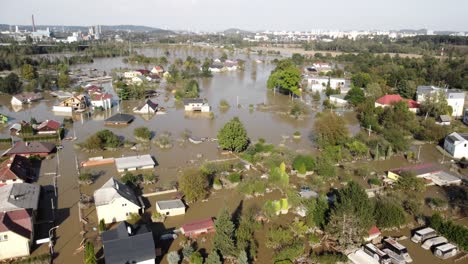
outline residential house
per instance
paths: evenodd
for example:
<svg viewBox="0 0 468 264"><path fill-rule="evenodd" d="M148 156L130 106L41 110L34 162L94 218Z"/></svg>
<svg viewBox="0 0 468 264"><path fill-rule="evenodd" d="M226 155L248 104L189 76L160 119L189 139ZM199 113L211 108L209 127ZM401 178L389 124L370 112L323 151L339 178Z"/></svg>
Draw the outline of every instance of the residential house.
<svg viewBox="0 0 468 264"><path fill-rule="evenodd" d="M225 61L224 65L223 70L228 71L234 71L238 69L238 65L237 61Z"/></svg>
<svg viewBox="0 0 468 264"><path fill-rule="evenodd" d="M132 156L117 158L115 158L115 164L117 168L117 171L120 172L133 171L143 169L152 169L155 167L155 163L151 155L147 154L145 155Z"/></svg>
<svg viewBox="0 0 468 264"><path fill-rule="evenodd" d="M331 70L331 65L328 63L318 62L316 62L312 64L313 67L317 69L326 70Z"/></svg>
<svg viewBox="0 0 468 264"><path fill-rule="evenodd" d="M197 98L193 98L195 99L184 99L184 103L185 111L208 112L210 112L210 107L203 99Z"/></svg>
<svg viewBox="0 0 468 264"><path fill-rule="evenodd" d="M24 209L28 210L32 215L36 215L37 208L38 208L40 192L40 186L38 185L27 183L15 183L9 184L0 187L0 212L6 212L19 210Z"/></svg>
<svg viewBox="0 0 468 264"><path fill-rule="evenodd" d="M466 109L465 110L463 118L463 124L464 122L467 126L468 124L468 108Z"/></svg>
<svg viewBox="0 0 468 264"><path fill-rule="evenodd" d="M6 115L0 114L0 124L7 124L9 119L8 118Z"/></svg>
<svg viewBox="0 0 468 264"><path fill-rule="evenodd" d="M207 218L209 219L206 219L185 224L181 227L181 231L185 236L190 238L194 238L200 235L205 234L211 233L215 232L215 228L214 223L212 218Z"/></svg>
<svg viewBox="0 0 468 264"><path fill-rule="evenodd" d="M392 106L397 103L402 101L406 102L410 111L416 113L419 111L419 107L420 107L419 103L413 100L409 99L405 99L400 96L401 95L396 94L392 94L390 95L385 95L376 100L375 105L375 107L383 107L383 108Z"/></svg>
<svg viewBox="0 0 468 264"><path fill-rule="evenodd" d="M19 155L27 157L32 156L39 156L44 157L55 151L56 147L57 146L53 143L45 142L28 142L18 141L8 151L3 154L6 155Z"/></svg>
<svg viewBox="0 0 468 264"><path fill-rule="evenodd" d="M139 200L131 188L112 177L100 188L94 192L94 198L98 220L104 219L105 224L116 222L125 221L130 214L134 213L138 214L142 208Z"/></svg>
<svg viewBox="0 0 468 264"><path fill-rule="evenodd" d="M185 214L185 210L186 208L184 203L179 199L174 199L176 200L171 200L157 201L156 204L156 211L162 215L168 216L172 216L181 215Z"/></svg>
<svg viewBox="0 0 468 264"><path fill-rule="evenodd" d="M98 93L102 93L102 87L94 85L87 85L85 88L86 92L91 95L91 94Z"/></svg>
<svg viewBox="0 0 468 264"><path fill-rule="evenodd" d="M160 75L163 73L164 73L164 69L163 66L157 65L158 66L154 66L151 70L151 73L155 74Z"/></svg>
<svg viewBox="0 0 468 264"><path fill-rule="evenodd" d="M34 178L34 173L32 169L32 165L29 159L25 157L18 155L13 155L0 164L0 187L7 184L19 183L32 181Z"/></svg>
<svg viewBox="0 0 468 264"><path fill-rule="evenodd" d="M90 102L91 106L99 108L103 108L104 110L111 109L112 107L112 95L108 93L99 93L95 92L97 93L91 93L90 96Z"/></svg>
<svg viewBox="0 0 468 264"><path fill-rule="evenodd" d="M36 125L36 130L38 134L58 134L61 127L61 125L59 122L52 120L46 120L40 124L37 127Z"/></svg>
<svg viewBox="0 0 468 264"><path fill-rule="evenodd" d="M460 117L464 114L463 112L466 92L462 90L454 89L449 89L433 86L417 86L417 103L423 103L428 96L434 96L438 93L442 93L445 97L449 106L451 106L452 110L452 116Z"/></svg>
<svg viewBox="0 0 468 264"><path fill-rule="evenodd" d="M105 125L127 125L133 121L134 120L134 116L126 114L118 113L114 115L105 120Z"/></svg>
<svg viewBox="0 0 468 264"><path fill-rule="evenodd" d="M157 112L158 110L158 104L148 99L142 106L140 106L133 108L133 112L135 113L142 114L153 114Z"/></svg>
<svg viewBox="0 0 468 264"><path fill-rule="evenodd" d="M31 214L25 209L21 209L13 211L0 211L0 260L3 260L28 256L30 255L30 250L33 240L33 236L34 232L33 227L33 222Z"/></svg>
<svg viewBox="0 0 468 264"><path fill-rule="evenodd" d="M218 73L224 70L224 65L222 64L216 63L211 65L210 65L208 69L210 72L214 73Z"/></svg>
<svg viewBox="0 0 468 264"><path fill-rule="evenodd" d="M53 111L58 112L65 112L69 113L74 112L81 112L85 111L88 105L87 101L86 96L82 95L77 95L79 96L73 96L66 99L61 102L57 105L53 107Z"/></svg>
<svg viewBox="0 0 468 264"><path fill-rule="evenodd" d="M133 79L131 78L137 77L142 75L143 74L139 71L127 71L129 72L124 72L124 78Z"/></svg>
<svg viewBox="0 0 468 264"><path fill-rule="evenodd" d="M39 101L39 100L43 99L43 97L41 93L37 93L29 92L30 93L24 92L26 93L23 93L12 96L11 103L13 105L19 106L25 104L29 104L33 102Z"/></svg>
<svg viewBox="0 0 468 264"><path fill-rule="evenodd" d="M451 123L451 117L448 115L440 115L436 120L436 124L444 126L442 125L450 125Z"/></svg>
<svg viewBox="0 0 468 264"><path fill-rule="evenodd" d="M155 245L152 232L147 226L143 225L137 226L133 226L124 221L117 225L118 226L114 229L106 231L101 234L102 242L103 245L105 264L122 264L135 263L146 264L155 263L156 254Z"/></svg>
<svg viewBox="0 0 468 264"><path fill-rule="evenodd" d="M412 172L416 177L426 179L426 185L436 185L440 186L457 185L461 184L461 179L453 174L443 171L442 168L437 165L430 163L426 163L424 164L420 164L412 165L387 171L387 177L393 181L397 181L403 172Z"/></svg>
<svg viewBox="0 0 468 264"><path fill-rule="evenodd" d="M455 158L457 159L468 158L468 133L461 133L453 132L446 137L444 143L444 149L451 155Z"/></svg>
<svg viewBox="0 0 468 264"><path fill-rule="evenodd" d="M65 99L73 96L73 93L64 91L55 91L50 93L51 95L60 99Z"/></svg>
<svg viewBox="0 0 468 264"><path fill-rule="evenodd" d="M308 87L312 92L316 92L316 91L320 92L325 91L329 83L331 89L337 89L345 86L345 79L341 78L337 78L319 77L308 77L309 78L306 78Z"/></svg>

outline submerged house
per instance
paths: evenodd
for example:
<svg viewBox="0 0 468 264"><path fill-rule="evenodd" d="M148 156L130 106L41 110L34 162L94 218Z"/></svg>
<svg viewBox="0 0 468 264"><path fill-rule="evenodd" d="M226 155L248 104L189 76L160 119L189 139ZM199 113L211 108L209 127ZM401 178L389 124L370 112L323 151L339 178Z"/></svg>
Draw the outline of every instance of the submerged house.
<svg viewBox="0 0 468 264"><path fill-rule="evenodd" d="M117 171L120 172L133 171L141 169L152 169L154 168L156 164L151 155L147 154L146 155L132 156L117 158L115 158L115 164L117 168Z"/></svg>
<svg viewBox="0 0 468 264"><path fill-rule="evenodd" d="M41 93L35 93L32 92L28 93L23 93L12 96L11 103L13 105L20 106L24 104L29 104L43 99L43 97Z"/></svg>
<svg viewBox="0 0 468 264"><path fill-rule="evenodd" d="M134 120L134 116L127 114L118 113L114 115L105 120L105 125L127 125L133 121Z"/></svg>
<svg viewBox="0 0 468 264"><path fill-rule="evenodd" d="M103 110L111 109L112 107L112 95L107 93L91 93L90 96L90 105L94 107L97 107L105 109Z"/></svg>
<svg viewBox="0 0 468 264"><path fill-rule="evenodd" d="M53 106L53 111L58 112L65 112L69 113L74 112L81 112L85 111L88 105L87 101L86 96L82 95L77 95L79 96L73 96L66 99L61 102L57 105Z"/></svg>
<svg viewBox="0 0 468 264"><path fill-rule="evenodd" d="M194 98L192 99L184 99L184 103L185 111L202 112L210 112L210 106L202 99L198 98Z"/></svg>
<svg viewBox="0 0 468 264"><path fill-rule="evenodd" d="M148 99L142 106L140 106L133 108L133 112L135 113L142 114L153 114L157 112L158 110L158 104Z"/></svg>
<svg viewBox="0 0 468 264"><path fill-rule="evenodd" d="M16 183L29 182L34 179L34 174L32 169L32 165L29 159L25 157L18 155L13 155L3 162L0 166L0 188L4 185Z"/></svg>
<svg viewBox="0 0 468 264"><path fill-rule="evenodd" d="M94 192L94 200L95 202L97 215L99 220L104 219L105 224L116 222L125 221L130 214L134 213L139 214L141 208L142 208L139 200L133 190L128 186L120 182L114 178L111 178L100 188Z"/></svg>
<svg viewBox="0 0 468 264"><path fill-rule="evenodd" d="M418 164L390 170L388 171L387 176L390 179L397 182L402 173L409 172L413 173L416 177L425 179L428 186L429 185L435 185L442 186L453 185L457 185L461 184L461 179L453 174L443 171L441 167L431 163L427 163L423 164Z"/></svg>
<svg viewBox="0 0 468 264"><path fill-rule="evenodd" d="M125 221L122 222L114 229L103 232L101 235L103 246L105 262L107 264L120 264L137 263L146 264L155 263L156 253L155 248L155 244L152 231L146 225L133 226Z"/></svg>

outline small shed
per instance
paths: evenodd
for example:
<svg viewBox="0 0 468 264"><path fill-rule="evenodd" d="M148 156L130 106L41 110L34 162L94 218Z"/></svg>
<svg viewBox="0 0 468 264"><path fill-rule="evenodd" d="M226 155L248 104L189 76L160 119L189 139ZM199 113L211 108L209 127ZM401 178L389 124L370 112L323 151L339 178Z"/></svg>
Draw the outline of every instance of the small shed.
<svg viewBox="0 0 468 264"><path fill-rule="evenodd" d="M127 125L133 121L134 120L134 116L127 114L118 113L105 120L105 125Z"/></svg>
<svg viewBox="0 0 468 264"><path fill-rule="evenodd" d="M115 162L118 172L133 171L140 169L150 169L154 168L155 164L155 162L151 156L151 155L147 154L145 155L133 156L117 158L116 157Z"/></svg>
<svg viewBox="0 0 468 264"><path fill-rule="evenodd" d="M451 123L451 117L448 115L441 115L437 118L436 123L436 124L441 125L450 125Z"/></svg>
<svg viewBox="0 0 468 264"><path fill-rule="evenodd" d="M215 228L213 219L212 218L208 218L203 220L197 221L191 223L185 224L181 227L181 232L187 237L196 237L200 235L215 232Z"/></svg>
<svg viewBox="0 0 468 264"><path fill-rule="evenodd" d="M367 241L371 241L377 238L381 235L381 231L379 230L377 226L373 225L375 226L372 226L370 230L368 232L368 236L364 239Z"/></svg>
<svg viewBox="0 0 468 264"><path fill-rule="evenodd" d="M160 201L156 202L156 208L157 212L161 214L161 215L170 216L182 215L185 214L185 210L186 208L184 203L180 199L176 199L174 200L168 200Z"/></svg>

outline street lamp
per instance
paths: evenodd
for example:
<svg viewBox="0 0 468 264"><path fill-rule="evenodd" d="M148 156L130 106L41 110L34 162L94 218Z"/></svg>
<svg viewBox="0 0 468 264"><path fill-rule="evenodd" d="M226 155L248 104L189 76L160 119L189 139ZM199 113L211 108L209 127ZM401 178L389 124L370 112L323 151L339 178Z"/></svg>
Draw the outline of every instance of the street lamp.
<svg viewBox="0 0 468 264"><path fill-rule="evenodd" d="M53 244L52 235L52 231L55 229L59 228L59 226L56 226L49 229L49 242L50 254L52 258L54 254Z"/></svg>

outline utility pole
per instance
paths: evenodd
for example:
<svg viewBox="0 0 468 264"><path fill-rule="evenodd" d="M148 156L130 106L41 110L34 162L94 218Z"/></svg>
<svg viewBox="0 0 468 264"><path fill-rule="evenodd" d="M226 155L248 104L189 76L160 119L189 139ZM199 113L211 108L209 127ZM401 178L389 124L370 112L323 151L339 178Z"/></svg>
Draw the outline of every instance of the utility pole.
<svg viewBox="0 0 468 264"><path fill-rule="evenodd" d="M419 161L420 160L420 156L421 146L419 146L418 151L417 160Z"/></svg>

